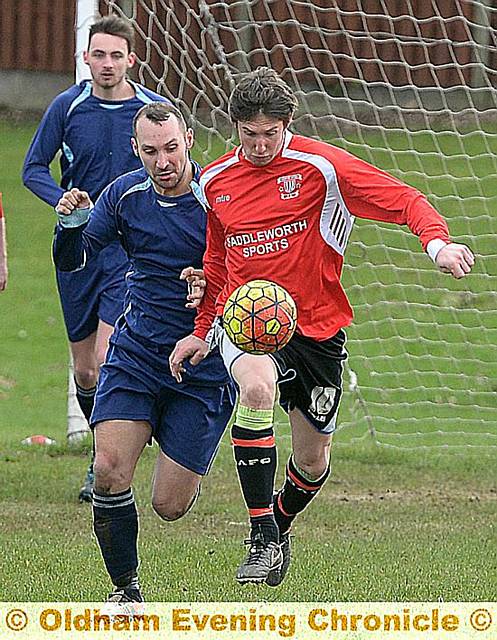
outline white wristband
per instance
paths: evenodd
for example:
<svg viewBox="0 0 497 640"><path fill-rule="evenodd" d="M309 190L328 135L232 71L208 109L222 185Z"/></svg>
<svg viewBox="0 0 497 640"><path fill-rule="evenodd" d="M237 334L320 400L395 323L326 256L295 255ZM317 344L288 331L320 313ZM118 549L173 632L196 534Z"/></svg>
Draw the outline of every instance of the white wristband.
<svg viewBox="0 0 497 640"><path fill-rule="evenodd" d="M438 254L440 250L448 244L444 240L438 239L434 239L429 241L427 245L426 251L434 263L436 263L436 259Z"/></svg>
<svg viewBox="0 0 497 640"><path fill-rule="evenodd" d="M65 228L76 228L84 224L88 221L91 212L91 208L83 208L79 209L74 209L69 215L65 215L60 213L56 210L56 212L60 225Z"/></svg>

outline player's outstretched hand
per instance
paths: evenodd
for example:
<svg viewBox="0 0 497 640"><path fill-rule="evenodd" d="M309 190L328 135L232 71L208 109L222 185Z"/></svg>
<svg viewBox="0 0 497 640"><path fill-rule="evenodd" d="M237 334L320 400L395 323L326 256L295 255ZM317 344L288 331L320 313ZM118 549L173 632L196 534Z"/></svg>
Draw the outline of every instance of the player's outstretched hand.
<svg viewBox="0 0 497 640"><path fill-rule="evenodd" d="M455 278L459 279L470 273L475 261L475 257L469 248L464 245L453 243L449 243L439 251L436 257L436 263L440 270L446 273L450 273Z"/></svg>
<svg viewBox="0 0 497 640"><path fill-rule="evenodd" d="M172 375L178 383L182 381L182 374L185 370L183 366L183 362L188 359L192 365L197 365L206 357L209 347L208 342L192 334L177 342L175 347L169 358L169 363Z"/></svg>
<svg viewBox="0 0 497 640"><path fill-rule="evenodd" d="M187 298L188 302L184 305L188 308L194 308L198 306L203 298L206 286L206 282L203 269L197 269L193 267L187 267L180 273L180 279L188 281L188 293Z"/></svg>
<svg viewBox="0 0 497 640"><path fill-rule="evenodd" d="M75 209L87 209L93 207L89 194L85 191L80 190L76 188L72 188L70 191L66 191L60 199L55 209L59 214L66 215L70 215Z"/></svg>

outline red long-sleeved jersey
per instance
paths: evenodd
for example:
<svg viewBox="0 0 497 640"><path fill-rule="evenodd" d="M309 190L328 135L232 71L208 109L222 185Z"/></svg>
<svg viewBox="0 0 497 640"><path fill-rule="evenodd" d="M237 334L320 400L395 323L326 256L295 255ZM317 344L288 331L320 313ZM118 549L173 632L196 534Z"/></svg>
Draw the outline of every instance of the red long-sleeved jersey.
<svg viewBox="0 0 497 640"><path fill-rule="evenodd" d="M356 216L369 219L405 225L420 239L423 249L434 239L450 242L447 224L420 192L343 150L322 142L291 134L287 130L281 151L267 166L257 167L244 158L240 146L204 168L200 181L209 209L204 267L207 283L206 293L198 310L194 334L204 339L215 316L221 314L227 297L237 286L254 279L267 279L282 285L294 297L298 311L297 333L320 341L328 338L352 322L353 312L340 282L345 248Z"/></svg>

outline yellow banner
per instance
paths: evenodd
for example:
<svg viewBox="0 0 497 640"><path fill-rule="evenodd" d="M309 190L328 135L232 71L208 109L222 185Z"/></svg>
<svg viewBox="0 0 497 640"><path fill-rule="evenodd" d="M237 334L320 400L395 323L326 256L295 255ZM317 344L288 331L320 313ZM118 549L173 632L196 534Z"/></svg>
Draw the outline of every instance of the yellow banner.
<svg viewBox="0 0 497 640"><path fill-rule="evenodd" d="M250 603L156 603L134 604L96 603L0 603L0 639L19 640L38 639L53 640L73 638L160 638L164 640L264 640L284 638L294 638L298 640L361 639L389 638L393 640L445 639L452 640L464 639L497 640L497 603Z"/></svg>

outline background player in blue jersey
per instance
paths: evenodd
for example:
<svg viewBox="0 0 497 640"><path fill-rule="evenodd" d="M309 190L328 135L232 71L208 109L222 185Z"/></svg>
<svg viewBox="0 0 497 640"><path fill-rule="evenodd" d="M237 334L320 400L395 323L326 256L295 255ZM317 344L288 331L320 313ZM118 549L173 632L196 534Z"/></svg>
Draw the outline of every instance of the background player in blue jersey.
<svg viewBox="0 0 497 640"><path fill-rule="evenodd" d="M201 268L205 246L206 216L196 181L199 169L188 157L194 136L177 108L160 102L142 107L135 118L133 146L145 167L120 177L106 188L91 211L91 200L86 192L74 188L64 194L56 208L59 217L54 244L54 260L60 269L75 269L116 240L120 241L130 260L124 311L111 338L106 361L101 370L91 423L95 425L96 456L93 501L94 529L107 569L116 588L109 599L116 602L142 601L137 575L137 544L138 520L131 484L137 460L152 434L160 446L153 482L152 505L164 520L175 520L188 511L198 493L202 476L208 471L233 408L233 391L220 356L212 353L197 367L186 366L179 386L169 373L168 358L177 340L193 330L195 311L187 302L187 283L179 277L186 266Z"/></svg>
<svg viewBox="0 0 497 640"><path fill-rule="evenodd" d="M94 202L106 185L118 176L140 166L139 160L133 152L130 142L133 118L143 104L165 99L128 79L126 75L135 62L133 29L127 20L114 16L107 16L94 23L90 29L88 50L84 54L84 60L89 66L92 78L70 88L57 96L48 108L36 132L26 157L23 170L23 183L41 199L54 207L67 189L77 187L88 192ZM123 310L124 278L128 265L126 256L119 244L114 241L97 257L89 259L83 269L75 273L56 272L57 282L64 318L73 358L77 398L85 417L89 419L92 410L99 367L104 360L109 338L116 320ZM84 485L80 492L80 500L91 501L93 475L91 464ZM61 186L56 183L50 172L50 164L60 150Z"/></svg>

